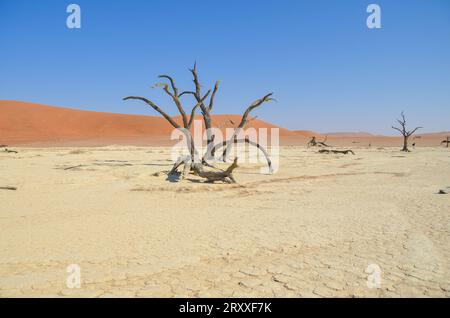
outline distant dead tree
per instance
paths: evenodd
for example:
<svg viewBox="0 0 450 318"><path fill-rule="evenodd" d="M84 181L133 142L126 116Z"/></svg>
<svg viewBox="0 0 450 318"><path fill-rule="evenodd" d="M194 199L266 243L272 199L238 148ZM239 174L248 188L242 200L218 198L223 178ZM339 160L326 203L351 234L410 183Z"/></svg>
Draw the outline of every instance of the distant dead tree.
<svg viewBox="0 0 450 318"><path fill-rule="evenodd" d="M248 138L240 139L239 134L245 127L249 121L248 117L252 111L267 102L275 100L272 97L273 93L269 93L249 105L243 114L240 121L234 129L232 137L227 140L214 144L215 136L213 132L211 113L213 109L215 98L219 85L219 81L216 81L214 88L203 94L201 85L198 77L196 63L194 67L190 69L195 87L193 91L184 91L180 93L173 78L167 75L160 75L159 78L166 80L164 83L157 83L154 87L161 87L166 94L172 99L182 118L182 124L179 124L156 104L145 97L133 96L126 97L122 100L139 100L144 102L163 116L174 128L179 130L185 135L188 149L189 155L179 157L169 174L178 174L178 169L181 165L185 165L180 178L184 178L191 172L201 177L206 178L209 182L220 181L231 183L235 182L232 173L237 166L237 158L235 158L233 163L225 171L206 171L203 167L215 168L209 161L214 159L215 152L222 147L226 148L223 153L223 159L225 162L226 156L232 145L239 143L245 143L255 146L265 155L270 171L272 171L272 163L266 150L258 143L253 141ZM190 131L195 115L197 109L200 109L206 131L206 152L202 157L198 152L196 148ZM192 95L196 102L190 111L190 115L187 115L181 101L181 96ZM235 126L233 121L230 122Z"/></svg>
<svg viewBox="0 0 450 318"><path fill-rule="evenodd" d="M447 149L448 148L450 143L450 136L447 136L446 139L441 142L441 144L446 144Z"/></svg>
<svg viewBox="0 0 450 318"><path fill-rule="evenodd" d="M9 146L5 145L0 145L0 148L5 148L3 151L7 153L18 153L18 152L14 150L9 150L7 147Z"/></svg>
<svg viewBox="0 0 450 318"><path fill-rule="evenodd" d="M309 142L308 141L307 147L317 147L315 146L322 147L329 147L331 146L326 144L327 138L327 136L326 135L323 141L316 141L316 137L314 136L312 136L312 137Z"/></svg>
<svg viewBox="0 0 450 318"><path fill-rule="evenodd" d="M392 126L392 128L398 131L402 134L403 138L403 146L402 151L407 152L409 152L408 145L408 141L410 136L414 134L417 130L422 128L424 127L417 127L412 130L408 130L407 127L406 117L403 111L401 113L401 119L397 119L398 124L399 122L400 128L398 127Z"/></svg>
<svg viewBox="0 0 450 318"><path fill-rule="evenodd" d="M307 147L313 147L317 145L316 138L317 137L313 136L312 137L307 144Z"/></svg>

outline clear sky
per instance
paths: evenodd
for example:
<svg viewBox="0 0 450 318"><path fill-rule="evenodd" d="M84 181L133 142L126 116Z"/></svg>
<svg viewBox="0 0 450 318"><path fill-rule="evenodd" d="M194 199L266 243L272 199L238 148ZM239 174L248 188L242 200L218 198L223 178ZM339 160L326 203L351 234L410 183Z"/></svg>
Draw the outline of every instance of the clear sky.
<svg viewBox="0 0 450 318"><path fill-rule="evenodd" d="M260 118L291 129L307 129L324 132L337 131L365 131L384 134L396 134L389 128L401 110L405 110L411 123L423 125L426 132L450 130L450 1L446 0L369 0L315 1L287 0L206 0L202 1L124 0L46 0L0 0L0 99L20 100L74 108L123 113L157 115L154 111L139 102L123 102L122 97L130 95L147 96L175 115L176 108L160 91L149 87L159 80L155 76L164 73L174 75L181 90L191 88L190 68L196 60L204 88L212 87L216 79L221 80L221 88L217 96L215 113L241 113L251 101L271 91L279 102L265 105L256 113ZM81 29L68 29L66 25L66 8L71 2L81 6ZM368 29L366 8L371 2L381 6L381 29ZM193 100L186 99L190 109Z"/></svg>

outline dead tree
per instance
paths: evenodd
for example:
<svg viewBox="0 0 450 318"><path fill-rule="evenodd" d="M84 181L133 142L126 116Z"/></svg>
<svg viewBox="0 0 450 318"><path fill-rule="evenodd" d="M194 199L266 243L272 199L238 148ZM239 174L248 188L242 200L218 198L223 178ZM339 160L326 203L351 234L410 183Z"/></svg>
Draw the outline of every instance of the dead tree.
<svg viewBox="0 0 450 318"><path fill-rule="evenodd" d="M309 142L308 141L307 147L317 147L315 146L322 147L330 147L330 145L326 144L327 138L327 136L326 135L323 141L316 141L316 137L314 136L312 136L312 137Z"/></svg>
<svg viewBox="0 0 450 318"><path fill-rule="evenodd" d="M182 118L182 125L178 124L174 119L153 102L147 98L136 96L125 97L124 100L139 100L144 102L159 113L176 129L180 130L186 136L186 145L188 148L189 155L178 158L169 174L173 174L178 173L178 168L184 164L184 168L180 178L184 178L188 173L192 172L197 175L208 180L209 182L222 181L230 183L235 181L232 174L233 170L237 167L237 157L234 161L225 171L206 171L204 167L215 168L208 161L214 159L215 151L221 147L225 147L229 150L232 144L244 142L257 147L265 156L271 171L271 162L266 150L259 144L251 141L247 138L243 139L238 138L240 132L249 122L248 117L251 111L265 103L273 100L270 93L255 101L249 106L244 113L238 126L229 140L216 144L214 143L215 137L213 130L211 114L214 104L215 98L219 85L219 81L216 81L213 91L209 90L204 94L198 77L196 63L190 70L196 90L179 92L172 77L165 75L160 75L159 77L169 82L157 83L154 87L161 87L166 94L170 97L176 106ZM206 148L206 152L202 157L198 152L196 148L190 131L195 115L197 109L200 109L207 135ZM196 105L191 110L188 116L181 102L181 97L186 95L192 95L196 101Z"/></svg>
<svg viewBox="0 0 450 318"><path fill-rule="evenodd" d="M401 128L393 126L391 127L394 129L398 131L402 134L403 138L403 146L402 151L407 152L409 152L408 145L408 141L410 136L414 134L417 130L422 128L424 127L417 127L412 130L407 130L407 124L405 115L403 111L401 113L401 119L396 119L399 124Z"/></svg>
<svg viewBox="0 0 450 318"><path fill-rule="evenodd" d="M317 137L313 136L312 137L309 142L308 141L307 147L315 147L317 145L316 138Z"/></svg>
<svg viewBox="0 0 450 318"><path fill-rule="evenodd" d="M445 141L444 139L441 143L441 145L444 144L446 144L446 148L448 148L450 143L450 136L447 136Z"/></svg>

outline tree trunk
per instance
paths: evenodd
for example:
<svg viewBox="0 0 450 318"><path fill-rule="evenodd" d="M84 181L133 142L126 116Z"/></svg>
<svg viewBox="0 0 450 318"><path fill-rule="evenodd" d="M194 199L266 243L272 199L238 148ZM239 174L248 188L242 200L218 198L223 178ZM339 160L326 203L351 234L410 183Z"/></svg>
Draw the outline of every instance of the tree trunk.
<svg viewBox="0 0 450 318"><path fill-rule="evenodd" d="M404 143L402 151L407 152L409 152L408 145L408 137L406 136L404 136Z"/></svg>

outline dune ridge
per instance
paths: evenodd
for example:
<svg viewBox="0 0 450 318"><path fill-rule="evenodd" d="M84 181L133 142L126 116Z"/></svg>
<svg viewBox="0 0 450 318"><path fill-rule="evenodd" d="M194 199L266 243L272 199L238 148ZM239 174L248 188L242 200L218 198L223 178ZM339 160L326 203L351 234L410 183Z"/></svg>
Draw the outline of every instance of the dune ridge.
<svg viewBox="0 0 450 318"><path fill-rule="evenodd" d="M6 144L16 146L37 146L41 147L62 146L106 146L115 144L120 145L149 146L167 146L175 143L169 138L173 129L165 119L159 116L155 116L120 114L72 109L18 101L0 100L0 144ZM322 139L326 134L328 142L338 145L357 145L392 146L398 144L401 138L372 135L367 133L332 133L322 134L305 130L289 130L258 119L252 119L246 128L267 128L269 137L271 128L279 128L280 144L287 145L303 145L312 135ZM219 128L224 134L226 128L232 128L240 122L241 115L226 114L212 116L214 126ZM450 133L446 132L419 135L416 141L422 145L439 145L439 140ZM174 116L176 121L181 122L180 116ZM201 116L199 115L195 118L201 120Z"/></svg>
<svg viewBox="0 0 450 318"><path fill-rule="evenodd" d="M167 145L173 143L169 137L174 128L163 118L159 116L154 116L119 114L80 110L16 101L0 101L0 143L5 143L11 145L65 145L76 146L120 144L134 144ZM231 128L239 123L241 115L213 115L213 123L223 131L227 128ZM281 137L288 136L295 137L299 134L257 119L253 119L247 127L260 128L279 128ZM174 116L176 121L181 122L180 116ZM201 120L201 115L195 118Z"/></svg>

